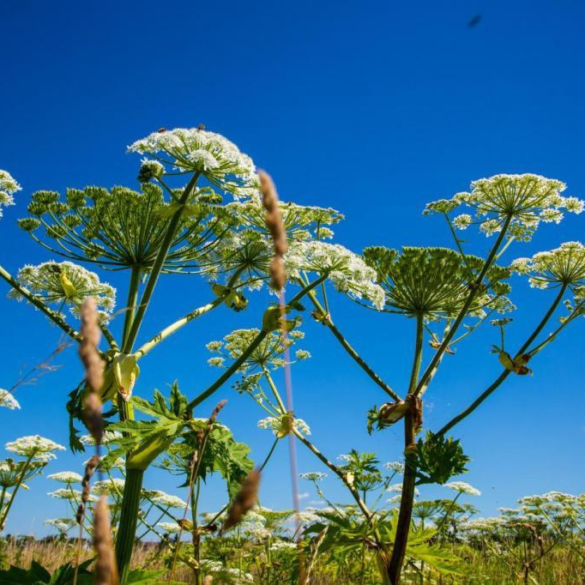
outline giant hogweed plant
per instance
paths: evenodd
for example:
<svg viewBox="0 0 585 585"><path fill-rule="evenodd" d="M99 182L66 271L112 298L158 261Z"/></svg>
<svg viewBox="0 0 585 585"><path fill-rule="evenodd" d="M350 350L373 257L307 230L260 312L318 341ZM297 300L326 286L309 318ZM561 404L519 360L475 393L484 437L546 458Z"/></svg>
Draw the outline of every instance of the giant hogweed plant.
<svg viewBox="0 0 585 585"><path fill-rule="evenodd" d="M258 188L258 180L253 163L235 145L220 135L198 128L156 132L130 146L129 150L144 155L139 174L140 189L91 187L67 190L64 196L51 190L34 193L28 208L29 216L18 221L21 228L54 257L39 266L24 266L15 277L0 266L0 276L11 286L10 297L29 302L76 342L82 337L72 318L78 317L82 300L93 296L101 310L101 327L108 346L100 352L106 368L101 400L112 405L106 417L120 434L119 452L126 457L125 479L116 544L117 561L122 582L126 580L136 529L144 471L162 454L197 430L193 410L215 393L265 337L282 326L281 309L269 306L258 333L243 352L242 359L194 398L176 401L169 409L159 394L151 404L132 395L140 371L139 362L171 335L194 320L222 306L240 312L249 303L243 291L258 289L267 278L273 245L261 220L263 215ZM170 274L199 275L211 282L209 302L163 328L155 337L139 342L139 333L160 278ZM341 219L334 210L283 205L290 242L304 242L314 237L315 232ZM127 271L128 283L121 335L117 336L111 326L115 297L115 290L81 263L107 271ZM83 404L89 390L82 382L70 397L67 407L72 417L72 449L84 449L75 429L75 419L83 420ZM2 172L1 205L10 205L20 187L8 173ZM303 297L327 278L325 274L298 291L290 300L284 312L297 310ZM136 419L135 409L152 418L148 421ZM286 328L293 329L297 321L287 319Z"/></svg>
<svg viewBox="0 0 585 585"><path fill-rule="evenodd" d="M402 420L405 428L405 471L400 506L391 540L374 533L385 575L390 582L398 584L407 549L416 483L444 482L464 470L467 460L459 443L445 434L483 402L509 376L529 373L528 362L583 312L583 246L575 242L531 259L504 263L504 254L513 243L529 240L541 222L559 222L565 212L582 212L581 201L561 196L564 184L534 175L501 175L473 183L471 192L429 204L425 213L442 215L454 237L454 250L409 248L400 252L378 247L366 249L362 258L339 245L323 241L333 236L330 226L343 219L335 210L281 203L281 209L290 247L285 259L290 288L294 290L285 306L269 305L258 328L241 332L215 347L228 353L213 358L224 370L210 386L168 410L155 395L154 408L132 394L140 373L139 361L187 324L221 307L241 312L248 305L247 291L261 288L270 279L269 268L273 250L258 192L258 180L252 160L224 137L200 128L156 132L130 146L129 150L144 155L139 174L139 189L91 187L67 190L65 196L47 190L34 193L26 217L18 224L54 258L38 266L23 268L15 277L0 265L0 276L11 286L11 296L28 301L77 342L81 335L73 323L82 300L92 295L102 309L101 327L108 346L101 353L107 367L101 400L111 402L110 423L121 435L119 451L125 458L125 479L116 549L122 583L126 579L135 535L144 472L156 460L195 431L193 411L236 373L247 372L241 382L247 391L258 391L254 376L263 378L274 395L257 401L270 413L267 425L276 430L276 440L293 432L324 464L329 461L306 437L302 424L277 396L268 365L282 364L279 347L294 339L306 298L313 306L312 317L330 330L351 357L390 399L371 410L368 416L368 429L383 429ZM423 398L446 356L493 315L511 310L508 279L514 271L527 276L542 288L558 288L556 298L521 348L513 354L504 346L507 317L494 320L502 335L495 350L504 369L494 383L455 419L421 439ZM334 323L327 299L326 282L356 302L380 312L402 315L413 320L415 333L413 364L409 387L398 393L359 355ZM211 282L209 302L161 329L155 337L142 341L139 334L160 279L169 274L198 275ZM107 271L126 271L128 275L122 332L118 337L111 328L115 290L78 262ZM467 254L456 231L475 224L496 240L484 259ZM374 522L351 473L331 463L330 469L344 481L370 525ZM68 408L73 418L83 419L83 402L87 389L82 384L72 393ZM564 300L569 312L545 340L538 338ZM1 204L10 205L18 185L4 172ZM455 209L469 206L476 214L452 216ZM432 357L425 363L422 353L428 342ZM135 409L152 418L148 421L136 418ZM72 448L82 448L73 432ZM248 376L251 365L259 370Z"/></svg>

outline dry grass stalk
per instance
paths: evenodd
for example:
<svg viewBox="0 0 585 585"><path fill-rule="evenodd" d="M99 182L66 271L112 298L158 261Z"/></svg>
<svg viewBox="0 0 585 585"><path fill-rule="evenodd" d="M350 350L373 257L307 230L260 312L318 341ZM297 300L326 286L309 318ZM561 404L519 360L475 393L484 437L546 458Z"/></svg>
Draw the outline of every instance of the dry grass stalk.
<svg viewBox="0 0 585 585"><path fill-rule="evenodd" d="M221 529L222 533L239 524L247 513L251 510L258 500L258 492L261 476L259 471L253 470L247 476L242 483L241 487L228 511L228 515Z"/></svg>
<svg viewBox="0 0 585 585"><path fill-rule="evenodd" d="M206 426L205 431L199 431L197 435L198 444L199 448L194 452L190 464L191 471L189 478L189 484L188 501L191 501L194 489L196 477L198 477L204 451L206 447L208 439L214 424L220 412L227 403L225 399L217 404L209 418ZM188 510L187 506L184 511L183 518L179 522L180 530L177 537L177 541L168 578L168 583L171 583L174 575L180 547ZM194 540L199 538L194 525L193 530L193 536Z"/></svg>
<svg viewBox="0 0 585 585"><path fill-rule="evenodd" d="M87 298L82 306L81 313L82 326L81 327L82 339L79 346L79 354L85 368L87 385L91 391L85 400L83 412L85 422L97 445L101 443L103 432L102 407L100 395L103 384L103 362L97 350L101 337L101 333L98 321L97 306L94 298Z"/></svg>
<svg viewBox="0 0 585 585"><path fill-rule="evenodd" d="M276 290L280 291L284 288L287 279L284 264L283 258L287 251L287 246L286 231L282 219L282 214L279 205L278 197L275 186L270 176L264 171L259 171L260 184L260 188L262 195L262 202L266 212L265 220L273 241L274 249L274 255L271 261L270 268L273 286Z"/></svg>
<svg viewBox="0 0 585 585"><path fill-rule="evenodd" d="M83 489L82 498L77 515L77 520L80 525L80 532L78 544L78 560L74 580L76 584L83 527L83 518L85 514L85 509L90 493L90 480L100 461L99 451L103 436L103 429L102 404L100 394L103 384L103 373L104 365L98 351L101 334L98 319L97 306L94 298L89 298L84 301L81 310L81 317L82 323L81 330L82 338L79 349L79 354L85 368L87 386L90 391L84 403L83 415L85 423L95 441L96 452L87 465L85 475L82 482ZM94 547L96 552L95 575L95 584L100 585L118 585L118 576L111 534L108 505L105 496L101 496L94 510Z"/></svg>
<svg viewBox="0 0 585 585"><path fill-rule="evenodd" d="M82 488L81 501L76 514L76 519L79 525L82 525L85 514L86 506L90 496L91 488L90 483L93 475L99 463L99 458L97 454L94 454L87 463L84 476L82 480Z"/></svg>
<svg viewBox="0 0 585 585"><path fill-rule="evenodd" d="M95 585L118 585L118 578L110 525L108 505L105 496L102 495L95 508L94 515L94 546L97 556L95 567Z"/></svg>

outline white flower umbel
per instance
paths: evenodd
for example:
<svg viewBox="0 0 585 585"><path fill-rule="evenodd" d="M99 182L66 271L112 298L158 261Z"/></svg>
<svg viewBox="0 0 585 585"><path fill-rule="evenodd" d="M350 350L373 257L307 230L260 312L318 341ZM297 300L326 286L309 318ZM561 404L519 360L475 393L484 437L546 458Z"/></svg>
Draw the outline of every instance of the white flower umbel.
<svg viewBox="0 0 585 585"><path fill-rule="evenodd" d="M46 525L56 528L59 532L64 533L68 532L72 528L77 525L76 524L75 520L70 518L58 518L54 519L48 519L43 522Z"/></svg>
<svg viewBox="0 0 585 585"><path fill-rule="evenodd" d="M108 478L110 479L95 482L93 488L93 492L98 495L115 496L120 497L123 493L125 484L125 480L118 478Z"/></svg>
<svg viewBox="0 0 585 585"><path fill-rule="evenodd" d="M382 466L388 470L398 474L404 474L405 469L405 465L403 463L397 462L387 462Z"/></svg>
<svg viewBox="0 0 585 585"><path fill-rule="evenodd" d="M159 505L166 508L175 508L184 509L188 507L187 503L177 496L169 494L159 490L145 490L145 495L150 501L154 502Z"/></svg>
<svg viewBox="0 0 585 585"><path fill-rule="evenodd" d="M401 494L403 487L402 483L398 483L390 486L386 489L387 492L392 493L396 493ZM420 491L416 487L414 491L416 497L420 496Z"/></svg>
<svg viewBox="0 0 585 585"><path fill-rule="evenodd" d="M181 532L181 527L178 523L174 522L161 522L156 525L166 533L169 534L177 534Z"/></svg>
<svg viewBox="0 0 585 585"><path fill-rule="evenodd" d="M326 473L318 472L307 472L305 473L301 473L300 476L302 479L310 481L317 482L324 480L327 476L327 474Z"/></svg>
<svg viewBox="0 0 585 585"><path fill-rule="evenodd" d="M476 496L480 496L481 492L469 484L464 482L451 482L445 484L445 488L446 487L455 491L461 494Z"/></svg>
<svg viewBox="0 0 585 585"><path fill-rule="evenodd" d="M261 429L267 429L271 430L276 435L282 431L282 423L281 418L273 417L267 417L258 421L258 427ZM298 418L294 418L293 424L295 429L299 432L304 435L311 435L310 429L306 422L302 419Z"/></svg>
<svg viewBox="0 0 585 585"><path fill-rule="evenodd" d="M462 207L471 208L475 213L475 220L468 214L462 214L452 220L455 227L465 229L472 223L479 224L481 231L489 236L500 231L505 222L509 218L509 234L520 240L529 241L541 222L550 222L559 223L567 212L580 214L584 208L584 202L574 197L564 197L560 194L565 191L566 185L560 181L533 174L501 174L472 182L470 192L457 193L452 199L443 199L429 203L425 209L424 214L439 213L448 214Z"/></svg>
<svg viewBox="0 0 585 585"><path fill-rule="evenodd" d="M259 186L254 164L251 158L241 152L235 144L219 134L196 128L178 128L171 130L161 130L133 143L128 147L129 152L136 152L150 156L162 163L173 166L181 171L199 173L213 184L237 197L248 197L256 194Z"/></svg>
<svg viewBox="0 0 585 585"><path fill-rule="evenodd" d="M83 479L81 475L75 472L67 471L62 471L64 472L59 472L49 475L47 479L52 479L59 482L69 484L74 484L81 483L82 479Z"/></svg>
<svg viewBox="0 0 585 585"><path fill-rule="evenodd" d="M21 187L15 179L5 170L0 170L0 219L2 216L2 208L7 206L14 205L14 201L13 194L21 190Z"/></svg>
<svg viewBox="0 0 585 585"><path fill-rule="evenodd" d="M512 270L529 278L530 286L543 289L560 285L574 286L585 285L585 246L579 242L567 242L555 249L535 254L532 258L521 258L514 261L511 266Z"/></svg>
<svg viewBox="0 0 585 585"><path fill-rule="evenodd" d="M285 257L285 266L287 273L291 278L300 279L302 272L315 272L319 274L326 274L337 290L344 293L353 298L369 300L376 308L380 309L384 306L385 296L381 287L376 284L376 272L364 262L362 258L341 245L332 244L319 241L293 243Z"/></svg>
<svg viewBox="0 0 585 585"><path fill-rule="evenodd" d="M46 460L55 458L54 451L65 451L65 447L51 440L44 438L39 435L28 436L22 437L12 442L8 442L5 446L6 450L26 458L39 459Z"/></svg>
<svg viewBox="0 0 585 585"><path fill-rule="evenodd" d="M0 407L9 408L7 409L14 410L21 408L19 403L14 397L12 393L6 390L0 388Z"/></svg>
<svg viewBox="0 0 585 585"><path fill-rule="evenodd" d="M67 500L73 502L77 502L81 501L81 491L72 489L71 487L66 488L61 488L47 494L54 499L58 499ZM89 501L93 502L97 501L97 497L93 495L89 495Z"/></svg>
<svg viewBox="0 0 585 585"><path fill-rule="evenodd" d="M72 311L77 315L79 307L87 297L93 297L96 301L99 308L109 313L115 308L115 289L107 283L102 283L97 274L71 262L57 262L51 261L34 266L28 265L19 270L18 279L29 291L46 303L61 305L68 304L72 307ZM21 300L22 296L17 292L8 296Z"/></svg>
<svg viewBox="0 0 585 585"><path fill-rule="evenodd" d="M103 435L101 443L103 445L116 441L122 438L122 434L117 431L112 431L106 430ZM95 446L95 441L91 435L83 435L80 440L84 445Z"/></svg>

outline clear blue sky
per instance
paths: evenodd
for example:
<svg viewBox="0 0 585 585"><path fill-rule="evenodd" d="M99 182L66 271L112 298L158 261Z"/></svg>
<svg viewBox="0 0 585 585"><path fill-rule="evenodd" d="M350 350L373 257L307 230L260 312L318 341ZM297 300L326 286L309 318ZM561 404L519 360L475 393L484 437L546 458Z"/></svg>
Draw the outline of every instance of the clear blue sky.
<svg viewBox="0 0 585 585"><path fill-rule="evenodd" d="M0 263L10 269L51 259L15 226L33 190L135 183L139 157L124 154L127 144L160 127L205 125L231 138L276 178L282 198L340 209L348 218L337 230L338 241L359 252L365 245L450 245L442 221L420 215L426 201L464 190L471 180L501 172L534 172L567 181L570 194L585 196L583 169L585 135L584 4L577 0L406 2L387 1L205 2L46 2L23 0L0 4L0 168L8 169L24 186L16 207L8 208L0 224ZM584 416L583 321L534 362L535 377L517 378L499 391L480 412L455 430L473 461L467 480L485 493L476 503L486 515L526 494L555 490L583 493ZM293 371L297 414L312 424L314 441L331 457L355 448L378 452L383 461L398 459L402 448L399 428L370 437L365 433L365 411L384 398L319 325L307 322L305 346L315 357ZM184 330L144 362L137 392L144 397L175 379L192 395L212 380L204 344L238 327L256 326L264 298L257 296L245 313L218 312ZM63 368L17 393L22 412L0 411L0 443L36 432L67 443L66 395L82 373L73 350L59 360ZM404 386L413 325L396 317L374 315L337 297L333 315L350 340L395 387ZM487 352L496 332L489 331L448 359L428 397L425 425L436 429L484 389L499 370L496 358ZM59 332L30 307L3 299L7 288L0 282L1 347L0 387L10 386L25 366L45 357L56 345ZM147 336L208 298L208 287L200 280L174 278L162 283L142 334ZM44 494L58 485L38 478L20 499L7 531L44 533L43 519L63 514L64 507ZM256 406L226 387L216 395L231 400L221 416L240 439L250 442L255 458L262 459L272 438L255 427L261 415ZM513 247L508 259L584 237L585 216L571 217L560 226L543 226L532 244ZM262 484L263 503L273 508L291 505L287 452L283 443ZM520 306L514 332L534 324L550 300L550 294L516 285L514 299ZM78 469L85 458L62 455L47 471ZM152 473L146 483L179 494L172 481ZM213 509L223 501L223 494L211 483L204 502ZM300 446L300 470L320 469ZM324 487L334 497L341 497L343 491L330 477ZM481 12L480 25L468 29L467 22ZM477 237L477 250L485 249L487 240ZM216 402L209 402L200 413L205 416ZM110 279L123 290L121 279Z"/></svg>

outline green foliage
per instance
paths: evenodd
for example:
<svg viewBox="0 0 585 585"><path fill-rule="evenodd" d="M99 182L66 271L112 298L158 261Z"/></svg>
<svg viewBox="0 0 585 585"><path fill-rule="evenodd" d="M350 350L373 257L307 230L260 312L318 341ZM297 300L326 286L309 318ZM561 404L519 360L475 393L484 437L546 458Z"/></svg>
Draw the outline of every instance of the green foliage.
<svg viewBox="0 0 585 585"><path fill-rule="evenodd" d="M127 420L109 425L108 429L121 432L122 436L114 441L118 447L111 450L104 460L104 465L109 465L117 458L123 455L127 455L127 469L133 469L144 470L179 437L188 424L186 417L188 402L186 396L181 393L176 382L172 386L168 402L159 390L155 390L152 403L139 397L132 397L132 404L143 413L151 416L154 420Z"/></svg>
<svg viewBox="0 0 585 585"><path fill-rule="evenodd" d="M0 571L0 582L4 585L70 585L74 584L75 566L70 562L61 566L52 574L37 562L33 560L30 569L26 570L12 565L8 570ZM88 568L93 561L93 559L84 562L79 565L76 583L80 585L91 585L93 582L93 576L89 573Z"/></svg>
<svg viewBox="0 0 585 585"><path fill-rule="evenodd" d="M407 455L407 463L416 465L417 485L433 483L445 484L451 477L467 472L466 464L471 460L464 453L459 440L455 440L451 437L436 436L429 430L424 439L420 438L417 443L416 455Z"/></svg>
<svg viewBox="0 0 585 585"><path fill-rule="evenodd" d="M199 476L204 482L209 474L219 473L226 482L229 499L234 497L247 474L252 470L254 463L249 457L250 449L246 444L234 440L232 432L226 427L216 423L209 433L199 466ZM171 446L160 462L158 466L172 473L185 476L185 482L183 486L187 485L190 477L193 454L200 449L200 438L205 431L208 423L204 420L199 420L191 423L191 430L183 434L181 441Z"/></svg>

